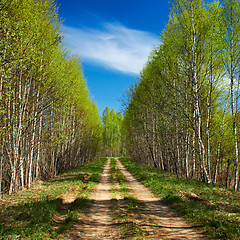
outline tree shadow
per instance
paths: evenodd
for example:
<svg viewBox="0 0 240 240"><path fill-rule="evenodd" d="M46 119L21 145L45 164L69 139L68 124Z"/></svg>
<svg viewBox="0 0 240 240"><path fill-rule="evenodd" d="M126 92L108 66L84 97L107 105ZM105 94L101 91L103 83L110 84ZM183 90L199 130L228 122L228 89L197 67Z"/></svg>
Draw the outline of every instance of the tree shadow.
<svg viewBox="0 0 240 240"><path fill-rule="evenodd" d="M18 205L7 207L2 213L0 217L0 235L1 237L9 239L14 236L25 237L29 237L33 235L38 235L40 236L45 234L43 233L47 233L51 236L53 233L51 228L52 220L53 215L57 212L60 207L62 200L59 198L52 200L46 199L33 202L25 203L19 203Z"/></svg>
<svg viewBox="0 0 240 240"><path fill-rule="evenodd" d="M229 235L234 236L238 236L240 230L239 227L239 207L235 205L236 206L232 206L226 203L212 202L202 198L198 197L187 196L186 198L182 198L179 196L172 195L171 197L170 195L163 199L163 203L169 206L173 210L175 211L177 215L182 216L187 215L188 217L191 216L195 224L194 228L200 228L204 229L209 234L213 236L214 234L214 239L230 239ZM195 220L197 216L199 216L197 221ZM237 217L230 217L235 215Z"/></svg>
<svg viewBox="0 0 240 240"><path fill-rule="evenodd" d="M62 175L54 179L49 180L42 184L45 185L51 185L53 183L57 183L55 184L68 182L83 181L81 182L85 183L91 178L92 178L92 176L91 174L85 173L80 173L76 174L69 174L66 176L62 176ZM90 181L94 180L95 177L93 175L93 179L90 179L92 180Z"/></svg>
<svg viewBox="0 0 240 240"><path fill-rule="evenodd" d="M17 205L8 207L1 213L0 218L0 239L14 239L16 236L22 238L26 238L34 236L35 239L47 238L49 237L54 238L60 233L62 233L72 227L72 225L78 221L78 212L83 212L86 206L88 201L86 198L82 197L83 198L77 198L73 203L67 204L63 204L61 198L53 199L47 199L26 203L20 203Z"/></svg>

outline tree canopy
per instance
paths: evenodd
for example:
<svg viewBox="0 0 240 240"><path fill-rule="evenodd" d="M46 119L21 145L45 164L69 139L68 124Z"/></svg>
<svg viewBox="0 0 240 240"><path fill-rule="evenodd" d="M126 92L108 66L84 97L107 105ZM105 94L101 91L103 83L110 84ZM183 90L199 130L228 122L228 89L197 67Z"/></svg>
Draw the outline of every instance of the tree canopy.
<svg viewBox="0 0 240 240"><path fill-rule="evenodd" d="M55 175L62 171L83 163L93 160L100 148L101 138L101 119L96 105L91 99L81 68L81 64L78 57L74 56L66 50L62 43L61 23L58 17L57 8L52 0L37 1L33 0L26 1L16 0L8 1L1 1L0 9L0 65L1 69L0 76L0 129L1 133L0 140L0 191L11 193L25 187L30 187L33 180L43 177L47 178Z"/></svg>
<svg viewBox="0 0 240 240"><path fill-rule="evenodd" d="M127 149L129 155L135 160L174 172L178 175L200 179L208 183L218 183L239 189L239 160L238 147L239 137L238 126L239 68L239 2L225 0L220 3L216 1L210 3L200 0L176 0L172 2L169 20L165 30L161 33L161 42L150 55L148 62L142 71L140 79L131 92L131 98L125 112L124 125L126 129Z"/></svg>
<svg viewBox="0 0 240 240"><path fill-rule="evenodd" d="M104 154L107 156L120 156L125 153L124 152L124 137L122 125L123 117L121 113L122 112L115 113L114 109L110 110L107 106L103 113L102 119L103 123L103 146Z"/></svg>

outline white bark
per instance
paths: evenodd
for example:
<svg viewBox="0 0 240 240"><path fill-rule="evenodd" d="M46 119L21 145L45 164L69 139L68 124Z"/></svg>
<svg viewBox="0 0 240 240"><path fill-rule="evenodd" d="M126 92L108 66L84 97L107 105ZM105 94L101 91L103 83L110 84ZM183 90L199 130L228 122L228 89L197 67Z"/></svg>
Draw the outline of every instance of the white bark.
<svg viewBox="0 0 240 240"><path fill-rule="evenodd" d="M215 166L215 170L213 180L213 184L216 184L217 180L218 170L220 158L220 153L222 140L224 132L225 116L227 108L227 103L226 103L223 115L222 124L220 139L219 140L217 150L217 157Z"/></svg>
<svg viewBox="0 0 240 240"><path fill-rule="evenodd" d="M192 21L192 63L194 90L194 109L196 117L196 129L198 141L199 149L199 155L203 172L207 182L210 183L209 175L208 175L205 164L205 148L202 140L201 131L201 126L202 122L200 109L199 102L199 92L198 94L199 88L197 72L196 66L197 68L197 58L196 39L196 32L194 18L194 10L193 1L191 1Z"/></svg>
<svg viewBox="0 0 240 240"><path fill-rule="evenodd" d="M1 200L2 192L2 185L3 171L3 146L1 147L0 158L0 198Z"/></svg>
<svg viewBox="0 0 240 240"><path fill-rule="evenodd" d="M36 167L36 176L37 180L39 176L39 165L40 157L41 145L41 141L42 127L42 123L43 117L41 112L41 114L39 124L38 138L37 147L37 152Z"/></svg>
<svg viewBox="0 0 240 240"><path fill-rule="evenodd" d="M189 176L189 147L190 143L189 141L190 137L188 132L188 130L186 134L185 149L185 161L186 175L187 179Z"/></svg>
<svg viewBox="0 0 240 240"><path fill-rule="evenodd" d="M30 161L29 165L28 182L28 188L32 187L31 186L32 181L33 177L32 178L33 168L33 160L34 156L35 140L36 133L37 121L37 109L39 98L40 91L38 89L37 99L36 103L33 103L33 107L34 119L32 132L31 147Z"/></svg>

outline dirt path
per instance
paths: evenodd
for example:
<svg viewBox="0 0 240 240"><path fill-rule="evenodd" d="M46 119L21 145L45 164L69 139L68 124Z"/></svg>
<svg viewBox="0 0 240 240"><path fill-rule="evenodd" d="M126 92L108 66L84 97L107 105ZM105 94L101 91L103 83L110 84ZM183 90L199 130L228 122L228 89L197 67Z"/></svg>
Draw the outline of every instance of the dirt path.
<svg viewBox="0 0 240 240"><path fill-rule="evenodd" d="M112 205L111 199L115 198L119 205L119 209L123 207L121 201L125 200L123 199L119 201L112 192L112 185L110 179L111 174L110 171L110 166L111 160L108 158L103 170L100 181L95 190L90 197L91 202L88 213L83 219L79 219L79 222L75 225L67 239L86 239L95 240L102 239L100 240L120 239L173 239L177 240L184 239L195 240L206 239L206 237L195 231L195 229L187 224L184 220L176 215L167 207L161 203L159 199L154 196L143 184L139 183L133 175L128 172L121 162L117 160L117 166L127 180L127 184L135 198L143 203L145 207L143 209L139 209L138 213L138 217L133 215L132 217L136 220L143 231L147 232L146 237L136 238L125 234L123 238L121 236L121 230L124 226L124 223L120 226L117 221L112 219L110 210Z"/></svg>
<svg viewBox="0 0 240 240"><path fill-rule="evenodd" d="M90 205L89 212L86 217L86 218L81 220L81 224L76 225L73 230L70 239L84 239L95 240L102 239L100 240L109 239L118 239L117 235L116 237L117 232L115 231L114 224L110 215L110 210L112 195L111 191L110 174L110 164L111 160L108 159L104 167L101 177L100 182L97 186L95 190L91 195L89 199L93 201Z"/></svg>
<svg viewBox="0 0 240 240"><path fill-rule="evenodd" d="M121 162L117 159L117 165L120 170L127 180L130 188L132 191L134 196L139 200L143 202L146 207L145 213L148 217L148 221L146 221L145 226L148 231L153 228L159 232L160 230L160 235L166 239L177 239L175 240L184 239L192 239L196 240L203 239L207 238L203 235L194 231L193 227L189 226L183 219L179 217L175 214L166 206L161 203L159 199L154 196L143 184L139 183L136 179L132 174L128 172ZM160 238L155 238L153 233L153 235L148 237L148 239L158 239Z"/></svg>

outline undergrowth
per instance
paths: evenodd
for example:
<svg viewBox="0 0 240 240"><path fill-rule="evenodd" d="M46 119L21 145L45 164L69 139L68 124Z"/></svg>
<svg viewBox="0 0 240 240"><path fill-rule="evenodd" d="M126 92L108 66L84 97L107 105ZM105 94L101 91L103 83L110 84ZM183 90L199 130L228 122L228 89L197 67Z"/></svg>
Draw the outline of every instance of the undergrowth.
<svg viewBox="0 0 240 240"><path fill-rule="evenodd" d="M102 157L99 161L80 166L79 167L64 173L55 178L48 181L40 181L34 185L31 189L25 190L11 196L6 196L4 199L0 200L0 239L60 239L65 238L61 234L72 226L77 220L79 214L84 213L84 209L87 202L87 198L95 185L99 182L101 172L106 159ZM63 199L65 194L71 194L76 197L75 201L66 209L63 208Z"/></svg>
<svg viewBox="0 0 240 240"><path fill-rule="evenodd" d="M190 179L178 178L174 174L155 168L139 165L126 158L120 158L121 161L127 168L131 172L146 186L152 190L163 202L179 212L183 217L197 226L204 229L210 238L214 239L239 240L240 238L240 192L235 192L226 188L214 185L209 185L196 180Z"/></svg>

